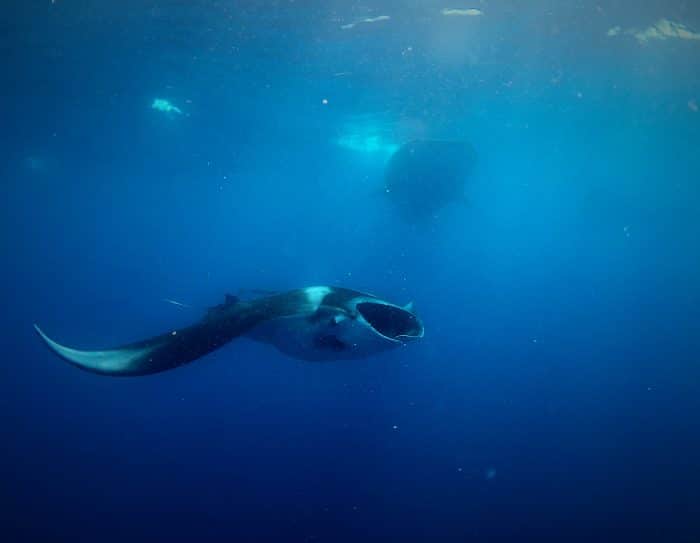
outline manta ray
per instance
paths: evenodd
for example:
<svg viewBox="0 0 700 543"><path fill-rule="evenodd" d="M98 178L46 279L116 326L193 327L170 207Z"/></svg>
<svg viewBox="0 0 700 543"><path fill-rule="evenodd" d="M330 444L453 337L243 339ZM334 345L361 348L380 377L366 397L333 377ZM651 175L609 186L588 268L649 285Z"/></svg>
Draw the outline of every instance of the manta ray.
<svg viewBox="0 0 700 543"><path fill-rule="evenodd" d="M273 345L281 352L294 358L310 361L324 361L358 359L422 338L424 334L423 324L414 312L412 304L401 306L383 300L373 295L343 288L324 286L314 286L244 301L233 295L227 295L224 302L209 309L201 320L187 327L168 331L152 338L113 348L92 350L76 349L62 345L50 338L35 324L36 331L50 349L72 365L94 373L113 376L137 376L157 373L192 362L242 336Z"/></svg>
<svg viewBox="0 0 700 543"><path fill-rule="evenodd" d="M435 218L441 209L452 202L465 202L464 185L474 167L476 156L474 149L468 143L457 141L417 140L402 145L390 158L385 169L384 178L384 192L407 222L418 223Z"/></svg>

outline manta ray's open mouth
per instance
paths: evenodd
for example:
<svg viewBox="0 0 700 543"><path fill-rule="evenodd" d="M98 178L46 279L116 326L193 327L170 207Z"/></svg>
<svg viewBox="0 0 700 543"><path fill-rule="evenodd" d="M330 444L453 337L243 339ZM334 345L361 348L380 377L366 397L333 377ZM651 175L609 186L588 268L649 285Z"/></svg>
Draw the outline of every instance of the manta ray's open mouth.
<svg viewBox="0 0 700 543"><path fill-rule="evenodd" d="M400 307L384 304L368 302L363 302L356 305L357 309L364 319L381 335L394 340L401 340L414 339L422 337L424 332L423 325L415 315L409 311Z"/></svg>

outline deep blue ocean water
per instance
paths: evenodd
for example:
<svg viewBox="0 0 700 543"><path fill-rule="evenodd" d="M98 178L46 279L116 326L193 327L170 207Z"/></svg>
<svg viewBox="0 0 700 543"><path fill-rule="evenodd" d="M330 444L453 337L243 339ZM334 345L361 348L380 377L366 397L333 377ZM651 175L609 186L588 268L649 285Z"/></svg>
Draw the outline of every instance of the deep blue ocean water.
<svg viewBox="0 0 700 543"><path fill-rule="evenodd" d="M0 540L5 541L479 541L696 542L700 540L700 45L700 5L692 1L467 1L304 2L28 0L4 2L0 16L2 59L0 246L1 331L0 398ZM205 309L241 289L290 289L320 283L367 290L401 304L414 301L427 330L423 341L358 361L316 364L290 359L268 346L241 339L183 368L147 377L115 379L83 372L62 362L42 345L31 327L36 321L64 344L91 347L117 345L197 321ZM468 204L447 206L429 223L411 224L400 218L381 192L384 166L392 148L414 138L469 140L479 154L477 168L465 187ZM639 37L663 19L684 26L685 36ZM443 15L442 9L479 9L480 15ZM154 110L154 99L168 100L179 112Z"/></svg>

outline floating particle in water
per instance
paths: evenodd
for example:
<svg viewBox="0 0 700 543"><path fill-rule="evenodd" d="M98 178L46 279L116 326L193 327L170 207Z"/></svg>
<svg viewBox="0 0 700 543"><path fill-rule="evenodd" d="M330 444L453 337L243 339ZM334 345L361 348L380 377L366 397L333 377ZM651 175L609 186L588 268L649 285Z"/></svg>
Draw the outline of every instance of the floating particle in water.
<svg viewBox="0 0 700 543"><path fill-rule="evenodd" d="M492 480L496 477L497 473L497 472L495 468L489 468L485 471L484 475L486 480Z"/></svg>
<svg viewBox="0 0 700 543"><path fill-rule="evenodd" d="M484 14L481 10L473 8L465 9L447 8L441 10L442 14L446 16L468 16L470 17L481 16Z"/></svg>
<svg viewBox="0 0 700 543"><path fill-rule="evenodd" d="M182 115L182 110L165 99L155 98L151 106L152 109L171 115Z"/></svg>
<svg viewBox="0 0 700 543"><path fill-rule="evenodd" d="M700 33L694 32L685 25L665 19L659 19L654 25L633 34L641 43L645 42L652 39L664 40L670 38L689 40L700 40Z"/></svg>
<svg viewBox="0 0 700 543"><path fill-rule="evenodd" d="M171 299L167 298L163 298L162 301L170 304L173 305L185 308L190 308L191 306L187 304Z"/></svg>
<svg viewBox="0 0 700 543"><path fill-rule="evenodd" d="M328 105L329 102L327 98L323 98L321 102L322 102L323 105Z"/></svg>
<svg viewBox="0 0 700 543"><path fill-rule="evenodd" d="M694 31L682 23L672 21L662 18L652 25L644 29L632 28L623 29L619 26L614 26L607 31L607 36L612 37L623 35L631 36L637 39L640 44L644 44L652 40L658 40L677 39L697 41L700 40L700 33Z"/></svg>
<svg viewBox="0 0 700 543"><path fill-rule="evenodd" d="M696 101L697 100L692 99L688 101L688 108L693 112L697 113L700 109Z"/></svg>
<svg viewBox="0 0 700 543"><path fill-rule="evenodd" d="M383 15L379 15L381 16L366 18L364 19L360 22L369 23L374 23L382 21L389 20L391 16Z"/></svg>
<svg viewBox="0 0 700 543"><path fill-rule="evenodd" d="M391 16L384 15L380 15L380 16L364 18L355 22L343 25L340 28L344 30L348 30L354 28L356 25L366 23L364 24L369 24L389 20Z"/></svg>

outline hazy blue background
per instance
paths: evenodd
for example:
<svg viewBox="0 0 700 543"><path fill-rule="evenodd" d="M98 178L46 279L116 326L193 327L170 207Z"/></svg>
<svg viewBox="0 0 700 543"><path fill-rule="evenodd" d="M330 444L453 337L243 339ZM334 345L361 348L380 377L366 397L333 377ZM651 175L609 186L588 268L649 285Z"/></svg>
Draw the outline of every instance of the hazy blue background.
<svg viewBox="0 0 700 543"><path fill-rule="evenodd" d="M302 2L17 0L4 3L0 17L0 53L3 59L0 113L2 196L0 200L0 348L0 528L2 541L700 541L700 41L673 39L642 42L623 30L647 28L663 17L700 31L700 5L691 1L485 1ZM292 361L268 347L242 340L182 369L146 378L111 379L77 371L48 352L31 330L34 321L63 343L91 347L123 343L197 320L204 308L241 288L284 289L327 283L371 291L400 304L413 299L427 329L424 341L374 358L327 365ZM479 169L466 188L470 205L446 208L430 226L404 224L379 192L386 153L374 148L418 137L467 139L479 153ZM154 98L168 99L184 113L170 116L150 108ZM482 17L443 16L444 8L480 8ZM370 143L363 152L338 143ZM162 301L165 297L194 306L186 309ZM390 20L357 22L382 15Z"/></svg>

